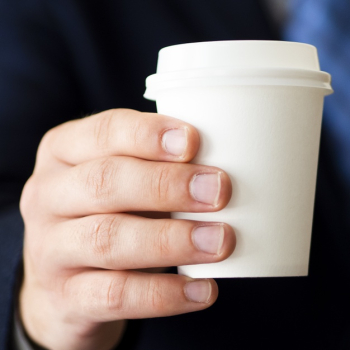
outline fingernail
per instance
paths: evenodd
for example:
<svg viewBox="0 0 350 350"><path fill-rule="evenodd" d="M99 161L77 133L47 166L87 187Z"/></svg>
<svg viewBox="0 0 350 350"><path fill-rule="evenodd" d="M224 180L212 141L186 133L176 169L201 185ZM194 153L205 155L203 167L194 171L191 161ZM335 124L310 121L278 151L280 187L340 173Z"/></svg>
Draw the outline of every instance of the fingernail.
<svg viewBox="0 0 350 350"><path fill-rule="evenodd" d="M193 197L196 201L215 206L217 206L219 198L221 187L221 172L211 174L196 174L190 184L190 191Z"/></svg>
<svg viewBox="0 0 350 350"><path fill-rule="evenodd" d="M223 243L224 237L224 227L221 225L213 225L211 226L203 226L195 228L192 235L193 242L197 249L207 253L216 254L220 254Z"/></svg>
<svg viewBox="0 0 350 350"><path fill-rule="evenodd" d="M187 134L186 129L172 129L165 132L162 137L162 143L163 147L167 153L168 153L175 156L183 156L186 150L187 144Z"/></svg>
<svg viewBox="0 0 350 350"><path fill-rule="evenodd" d="M211 294L211 285L209 281L205 280L198 280L200 281L187 282L184 288L184 292L186 297L189 301L200 303L206 303L209 301Z"/></svg>

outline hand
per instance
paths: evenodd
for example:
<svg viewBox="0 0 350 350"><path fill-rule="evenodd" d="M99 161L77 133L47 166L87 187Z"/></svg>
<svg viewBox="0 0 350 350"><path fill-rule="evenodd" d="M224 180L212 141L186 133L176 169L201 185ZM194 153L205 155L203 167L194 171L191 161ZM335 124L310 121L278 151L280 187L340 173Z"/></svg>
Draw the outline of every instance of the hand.
<svg viewBox="0 0 350 350"><path fill-rule="evenodd" d="M20 296L20 309L22 321L29 336L40 345L53 350L110 349L121 339L126 319L168 316L205 309L214 303L219 293L214 279L198 280L172 274L159 274L139 271L146 268L217 262L226 259L232 252L236 243L233 229L226 224L165 219L152 219L135 215L137 211L167 212L172 211L211 212L221 210L228 202L231 195L231 183L226 173L217 168L187 163L195 156L199 145L199 135L192 126L179 120L161 115L127 110L110 110L93 116L63 124L49 131L44 137L39 147L34 171L24 188L20 204L25 226L24 256L25 274Z"/></svg>

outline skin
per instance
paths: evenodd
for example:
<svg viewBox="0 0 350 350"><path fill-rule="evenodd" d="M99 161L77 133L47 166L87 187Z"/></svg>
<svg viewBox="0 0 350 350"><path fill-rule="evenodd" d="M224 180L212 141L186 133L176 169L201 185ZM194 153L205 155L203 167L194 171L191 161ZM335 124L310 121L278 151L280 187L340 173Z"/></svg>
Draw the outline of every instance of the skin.
<svg viewBox="0 0 350 350"><path fill-rule="evenodd" d="M164 218L169 211L211 212L220 210L226 206L231 196L231 184L228 176L222 169L188 163L196 155L200 140L196 129L183 121L165 116L131 110L115 109L82 119L71 121L51 129L43 138L39 146L34 171L23 189L20 206L25 225L24 259L25 275L20 294L20 314L27 333L36 343L46 348L57 350L85 350L94 349L107 350L118 344L123 334L127 319L161 317L202 310L212 305L218 296L218 289L214 279L196 280L188 277L160 272L158 268L181 265L218 262L228 257L235 248L235 236L232 228L225 223L207 223ZM212 204L204 203L197 198L192 187L197 175L219 174L219 193ZM214 226L222 232L219 250L210 252L199 250L204 247L196 241L194 231L206 225ZM171 154L164 143L164 134L170 130L185 130L186 145L181 155ZM146 210L154 213L145 215Z"/></svg>

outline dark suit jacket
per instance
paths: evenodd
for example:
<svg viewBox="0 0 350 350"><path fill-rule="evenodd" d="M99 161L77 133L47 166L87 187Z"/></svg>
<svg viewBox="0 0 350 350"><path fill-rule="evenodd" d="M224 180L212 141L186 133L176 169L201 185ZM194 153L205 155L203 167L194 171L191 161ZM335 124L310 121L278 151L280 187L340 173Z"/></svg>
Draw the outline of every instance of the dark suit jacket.
<svg viewBox="0 0 350 350"><path fill-rule="evenodd" d="M131 108L146 111L155 111L154 103L143 99L145 77L155 72L158 49L173 44L200 41L246 39L277 39L276 33L259 2L255 0L117 0L83 1L75 0L45 1L41 0L1 0L0 6L0 255L0 349L8 349L16 272L21 256L23 226L18 209L18 203L22 187L33 169L36 149L41 138L48 129L67 120L111 108ZM323 136L311 258L310 276L306 278L219 279L220 296L215 306L203 312L167 318L131 322L121 348L149 350L160 349L296 349L341 349L349 324L349 260L339 247L346 244L343 221L338 209L336 175L332 170L330 156L327 152L327 130Z"/></svg>

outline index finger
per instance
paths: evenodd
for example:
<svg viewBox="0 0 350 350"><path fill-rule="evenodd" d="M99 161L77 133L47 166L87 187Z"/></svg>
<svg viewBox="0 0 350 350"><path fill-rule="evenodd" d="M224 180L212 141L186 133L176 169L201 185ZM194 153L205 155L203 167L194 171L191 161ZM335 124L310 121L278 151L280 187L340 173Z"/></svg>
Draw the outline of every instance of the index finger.
<svg viewBox="0 0 350 350"><path fill-rule="evenodd" d="M130 156L149 160L164 161L189 162L195 155L199 146L199 135L195 128L189 124L177 119L154 113L143 113L135 110L125 109L113 109L82 119L69 121L50 130L44 137L39 148L38 162L42 154L47 161L50 157L67 164L76 165L91 160L107 156Z"/></svg>

